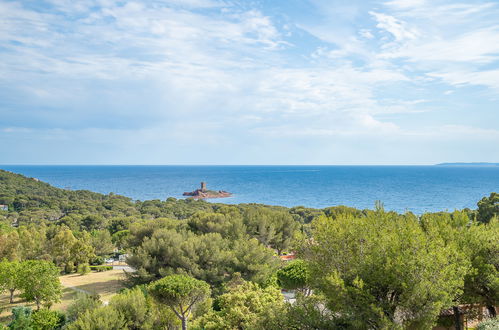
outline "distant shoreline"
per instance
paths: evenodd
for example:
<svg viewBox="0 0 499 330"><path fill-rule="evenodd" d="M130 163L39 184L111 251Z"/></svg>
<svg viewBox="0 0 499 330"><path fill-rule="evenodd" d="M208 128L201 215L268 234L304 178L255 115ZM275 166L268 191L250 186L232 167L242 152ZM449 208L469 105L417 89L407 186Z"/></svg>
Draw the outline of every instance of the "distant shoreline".
<svg viewBox="0 0 499 330"><path fill-rule="evenodd" d="M499 163L478 162L473 162L469 163L463 162L457 162L455 163L442 163L434 165L436 166L467 166L486 167L492 167L499 166Z"/></svg>

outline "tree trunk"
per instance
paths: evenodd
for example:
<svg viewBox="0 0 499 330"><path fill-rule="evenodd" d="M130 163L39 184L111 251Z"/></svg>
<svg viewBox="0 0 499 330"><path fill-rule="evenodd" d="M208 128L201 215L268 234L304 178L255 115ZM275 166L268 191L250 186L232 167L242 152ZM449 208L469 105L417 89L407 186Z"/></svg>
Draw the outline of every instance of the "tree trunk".
<svg viewBox="0 0 499 330"><path fill-rule="evenodd" d="M492 305L487 305L486 307L488 311L491 318L495 318L496 316L496 311L494 306Z"/></svg>
<svg viewBox="0 0 499 330"><path fill-rule="evenodd" d="M187 330L187 321L186 317L182 317L181 319L182 323L182 330Z"/></svg>
<svg viewBox="0 0 499 330"><path fill-rule="evenodd" d="M9 299L10 304L13 304L14 302L14 298L13 300L15 289L9 289L10 293L10 301Z"/></svg>
<svg viewBox="0 0 499 330"><path fill-rule="evenodd" d="M36 303L37 307L37 311L40 310L40 302L37 298Z"/></svg>
<svg viewBox="0 0 499 330"><path fill-rule="evenodd" d="M455 323L455 329L458 330L462 330L460 319L460 314L458 306L453 306L454 317Z"/></svg>

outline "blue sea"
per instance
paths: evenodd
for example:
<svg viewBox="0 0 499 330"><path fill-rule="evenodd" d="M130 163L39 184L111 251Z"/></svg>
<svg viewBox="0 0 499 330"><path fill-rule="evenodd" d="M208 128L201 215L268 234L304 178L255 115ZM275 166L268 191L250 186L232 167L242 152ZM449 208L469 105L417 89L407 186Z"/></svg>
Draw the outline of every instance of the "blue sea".
<svg viewBox="0 0 499 330"><path fill-rule="evenodd" d="M466 208L476 208L477 201L493 192L499 192L499 166L482 167L478 166L51 166L5 165L0 168L27 176L34 177L58 187L72 190L85 189L106 194L112 192L130 197L137 200L159 199L163 200L169 197L181 198L184 191L192 191L199 187L201 181L206 181L210 190L224 190L234 193L232 198L214 199L209 201L232 204L243 203L259 203L286 206L302 206L318 208L341 205L353 206L360 209L373 208L376 200L383 202L386 209L401 212L410 211L420 214L427 211L451 210Z"/></svg>

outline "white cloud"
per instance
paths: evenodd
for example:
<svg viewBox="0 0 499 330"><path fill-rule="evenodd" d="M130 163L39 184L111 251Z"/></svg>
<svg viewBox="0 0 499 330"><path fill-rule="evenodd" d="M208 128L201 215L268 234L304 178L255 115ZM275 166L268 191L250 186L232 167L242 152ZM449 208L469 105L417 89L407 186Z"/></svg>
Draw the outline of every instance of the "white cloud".
<svg viewBox="0 0 499 330"><path fill-rule="evenodd" d="M406 23L392 16L385 14L371 11L370 14L375 17L378 23L377 26L379 29L383 29L392 34L396 41L403 41L409 39L416 39L419 34L417 30L413 28L409 28Z"/></svg>
<svg viewBox="0 0 499 330"><path fill-rule="evenodd" d="M490 70L478 72L461 71L445 72L437 72L429 73L430 76L440 78L450 84L459 86L466 85L477 85L486 86L499 91L499 70Z"/></svg>
<svg viewBox="0 0 499 330"><path fill-rule="evenodd" d="M383 6L361 1L335 7L328 1L314 1L322 16L307 22L299 22L266 12L263 4L259 9L232 1L190 0L173 0L136 2L103 0L85 1L53 0L54 10L41 10L28 2L7 2L0 0L0 40L2 44L0 70L2 117L6 122L0 127L4 136L24 133L34 140L36 136L73 143L85 140L89 151L101 140L106 140L108 151L123 147L133 154L141 148L149 150L160 149L163 142L168 150L188 159L193 151L214 155L222 144L236 154L241 145L248 145L248 155L257 155L260 144L269 150L279 145L298 144L300 137L310 142L310 151L342 140L346 145L383 143L387 145L398 139L415 143L416 139L447 136L457 142L459 129L471 135L473 131L444 125L430 128L431 122L406 123L418 114L430 112L432 103L453 86L481 85L498 90L499 27L485 12L499 13L497 6L409 0L390 1ZM247 159L243 151L234 159ZM461 95L462 88L457 88L453 98ZM23 124L31 131L22 131ZM278 141L266 141L271 136Z"/></svg>
<svg viewBox="0 0 499 330"><path fill-rule="evenodd" d="M429 1L425 0L394 0L386 2L386 5L389 6L393 7L397 9L408 9L425 5Z"/></svg>

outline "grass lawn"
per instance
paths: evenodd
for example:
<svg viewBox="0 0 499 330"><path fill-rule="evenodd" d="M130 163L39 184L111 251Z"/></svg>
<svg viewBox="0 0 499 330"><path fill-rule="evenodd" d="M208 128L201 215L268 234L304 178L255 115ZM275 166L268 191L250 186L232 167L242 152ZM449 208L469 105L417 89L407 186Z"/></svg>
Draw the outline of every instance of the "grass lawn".
<svg viewBox="0 0 499 330"><path fill-rule="evenodd" d="M124 287L123 283L124 275L122 270L112 270L103 272L92 272L86 275L73 274L60 276L59 278L63 287L63 295L60 302L54 305L52 309L65 310L76 296L77 292L81 291L94 294L99 294L103 302L107 301L121 289ZM33 309L36 308L35 303L27 303L21 300L17 291L14 300L15 304L9 304L9 296L5 293L0 295L0 323L7 323L10 319L12 307L22 305L31 306Z"/></svg>

